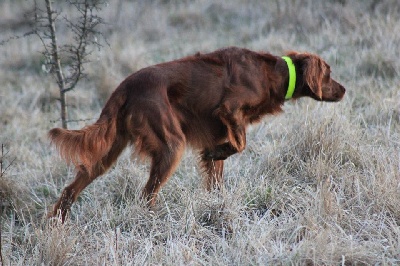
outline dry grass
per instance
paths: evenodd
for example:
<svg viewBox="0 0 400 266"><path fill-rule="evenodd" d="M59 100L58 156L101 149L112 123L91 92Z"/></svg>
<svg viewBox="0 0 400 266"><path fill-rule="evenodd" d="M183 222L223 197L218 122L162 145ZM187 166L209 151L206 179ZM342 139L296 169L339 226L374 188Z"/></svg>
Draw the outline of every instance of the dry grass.
<svg viewBox="0 0 400 266"><path fill-rule="evenodd" d="M317 103L308 99L286 103L284 115L269 117L249 132L247 150L227 160L225 190L208 194L202 188L200 174L196 167L196 156L189 150L177 171L162 191L156 210L150 212L138 197L147 177L147 166L129 159L129 151L124 154L114 168L87 188L73 207L71 216L66 225L51 227L44 216L59 195L61 190L73 177L74 171L57 158L46 137L47 130L59 124L51 121L58 119L57 88L53 81L41 71L40 42L35 39L20 39L2 46L0 105L0 142L10 144L10 158L17 158L12 167L0 180L1 194L9 204L2 204L1 242L4 265L141 265L145 264L184 265L364 265L368 264L391 265L400 264L400 64L398 59L400 38L400 6L397 0L335 1L300 0L292 1L250 1L238 0L213 2L209 0L185 1L123 1L119 10L117 1L111 1L101 16L114 24L106 31L110 45L92 55L94 62L86 67L90 75L69 97L71 119L94 119L69 124L73 128L78 128L96 119L107 96L126 75L148 65L181 57L197 51L210 51L224 46L233 45L280 54L287 50L309 51L320 54L332 67L334 76L344 84L348 91L344 100L337 104ZM29 1L1 1L0 6L2 38L21 33L27 28L20 13L29 8ZM69 36L60 25L64 39Z"/></svg>

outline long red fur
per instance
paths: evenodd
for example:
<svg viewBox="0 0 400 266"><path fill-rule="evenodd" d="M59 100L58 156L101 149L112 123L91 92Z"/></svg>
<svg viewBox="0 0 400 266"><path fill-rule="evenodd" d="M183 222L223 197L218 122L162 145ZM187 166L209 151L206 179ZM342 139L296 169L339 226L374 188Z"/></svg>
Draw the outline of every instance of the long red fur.
<svg viewBox="0 0 400 266"><path fill-rule="evenodd" d="M115 120L108 121L104 121L96 122L95 124L87 126L80 130L69 130L58 128L53 129L48 133L52 143L54 143L62 158L66 161L73 164L79 168L82 164L88 172L91 173L91 166L93 165L108 153L116 136L116 131Z"/></svg>
<svg viewBox="0 0 400 266"><path fill-rule="evenodd" d="M79 130L71 130L59 128L54 128L49 131L48 135L52 144L54 144L60 155L66 162L74 164L76 168L85 171L92 176L93 166L105 156L107 155L111 148L117 137L117 123L118 113L121 107L126 102L126 94L122 91L115 91L112 96L112 100L107 103L96 123L86 126Z"/></svg>

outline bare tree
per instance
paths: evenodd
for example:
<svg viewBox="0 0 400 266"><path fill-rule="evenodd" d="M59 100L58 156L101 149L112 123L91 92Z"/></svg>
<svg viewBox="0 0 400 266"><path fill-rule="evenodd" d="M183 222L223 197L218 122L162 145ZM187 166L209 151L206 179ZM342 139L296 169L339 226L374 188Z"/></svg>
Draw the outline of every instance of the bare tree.
<svg viewBox="0 0 400 266"><path fill-rule="evenodd" d="M34 17L34 26L33 33L38 36L42 43L44 49L43 54L46 58L44 68L45 71L53 75L59 89L61 112L60 118L63 128L67 128L68 119L67 118L67 110L66 93L74 89L79 81L86 76L84 69L84 65L89 61L89 57L92 52L94 47L100 48L102 46L98 39L103 36L98 29L101 24L105 24L102 18L97 15L98 11L106 4L101 0L79 0L73 1L69 0L68 4L72 6L78 11L79 17L73 20L69 18L53 8L51 0L44 0L45 4L45 9L41 8L35 0ZM56 23L64 23L73 34L73 38L72 43L60 44L57 37Z"/></svg>
<svg viewBox="0 0 400 266"><path fill-rule="evenodd" d="M1 187L0 189L0 265L3 265L2 246L2 226L3 202L3 195ZM1 144L0 170L0 178L3 178L3 176L5 172L3 165L4 151L4 144Z"/></svg>

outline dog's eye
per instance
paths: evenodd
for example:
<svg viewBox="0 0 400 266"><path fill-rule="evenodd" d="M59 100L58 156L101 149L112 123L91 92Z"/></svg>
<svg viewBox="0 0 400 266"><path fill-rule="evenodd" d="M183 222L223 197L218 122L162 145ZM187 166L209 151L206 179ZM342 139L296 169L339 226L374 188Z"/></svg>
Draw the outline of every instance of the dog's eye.
<svg viewBox="0 0 400 266"><path fill-rule="evenodd" d="M323 83L329 83L330 79L330 71L326 73L325 74L323 78Z"/></svg>
<svg viewBox="0 0 400 266"><path fill-rule="evenodd" d="M330 79L331 71L330 66L326 64L325 66L324 75L324 80L326 80Z"/></svg>

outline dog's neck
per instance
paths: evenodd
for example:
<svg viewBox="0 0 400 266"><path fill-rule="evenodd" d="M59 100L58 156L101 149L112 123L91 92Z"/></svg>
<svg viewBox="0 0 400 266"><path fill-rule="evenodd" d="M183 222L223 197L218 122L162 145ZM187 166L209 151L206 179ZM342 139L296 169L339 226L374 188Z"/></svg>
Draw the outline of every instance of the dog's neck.
<svg viewBox="0 0 400 266"><path fill-rule="evenodd" d="M296 80L296 69L294 64L291 58L287 56L283 56L282 59L284 59L286 63L288 69L288 73L289 77L287 91L286 90L285 100L291 99L295 90Z"/></svg>

